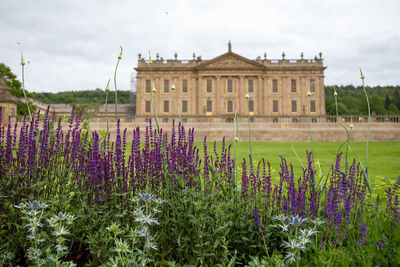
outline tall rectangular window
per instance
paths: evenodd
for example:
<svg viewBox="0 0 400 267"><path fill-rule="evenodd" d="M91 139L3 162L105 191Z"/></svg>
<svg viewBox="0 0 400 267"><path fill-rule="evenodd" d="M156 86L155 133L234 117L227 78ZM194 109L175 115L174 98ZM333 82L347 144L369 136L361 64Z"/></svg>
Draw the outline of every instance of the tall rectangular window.
<svg viewBox="0 0 400 267"><path fill-rule="evenodd" d="M292 111L293 112L297 112L297 101L293 100L291 102L292 109L291 107Z"/></svg>
<svg viewBox="0 0 400 267"><path fill-rule="evenodd" d="M278 112L278 100L273 100L273 112Z"/></svg>
<svg viewBox="0 0 400 267"><path fill-rule="evenodd" d="M310 103L310 112L316 112L316 105L315 100L311 100Z"/></svg>
<svg viewBox="0 0 400 267"><path fill-rule="evenodd" d="M184 100L182 102L182 111L183 113L187 113L188 111L188 101Z"/></svg>
<svg viewBox="0 0 400 267"><path fill-rule="evenodd" d="M212 112L212 101L208 100L210 101L207 101L206 110L206 112Z"/></svg>
<svg viewBox="0 0 400 267"><path fill-rule="evenodd" d="M169 80L164 80L164 93L168 93L169 91Z"/></svg>
<svg viewBox="0 0 400 267"><path fill-rule="evenodd" d="M232 101L228 101L227 104L227 111L228 113L232 113L233 111L233 102Z"/></svg>
<svg viewBox="0 0 400 267"><path fill-rule="evenodd" d="M248 103L249 112L254 112L254 101L253 100L249 100Z"/></svg>
<svg viewBox="0 0 400 267"><path fill-rule="evenodd" d="M145 104L145 111L146 113L150 113L150 101L146 101Z"/></svg>
<svg viewBox="0 0 400 267"><path fill-rule="evenodd" d="M291 82L291 92L294 92L292 93L296 92L296 80L292 79Z"/></svg>
<svg viewBox="0 0 400 267"><path fill-rule="evenodd" d="M207 80L207 92L210 93L212 92L212 80Z"/></svg>
<svg viewBox="0 0 400 267"><path fill-rule="evenodd" d="M233 85L232 80L228 80L227 83L227 91L228 93L232 93L233 91Z"/></svg>
<svg viewBox="0 0 400 267"><path fill-rule="evenodd" d="M168 113L169 111L169 101L164 101L164 113Z"/></svg>
<svg viewBox="0 0 400 267"><path fill-rule="evenodd" d="M278 92L278 81L277 80L273 80L273 91L274 93Z"/></svg>
<svg viewBox="0 0 400 267"><path fill-rule="evenodd" d="M315 92L315 80L310 80L310 92Z"/></svg>
<svg viewBox="0 0 400 267"><path fill-rule="evenodd" d="M146 93L150 93L151 91L151 85L150 80L146 80Z"/></svg>
<svg viewBox="0 0 400 267"><path fill-rule="evenodd" d="M248 92L250 92L250 93L254 91L253 84L253 80L248 80Z"/></svg>
<svg viewBox="0 0 400 267"><path fill-rule="evenodd" d="M182 91L183 93L187 93L188 91L188 87L187 80L182 80Z"/></svg>

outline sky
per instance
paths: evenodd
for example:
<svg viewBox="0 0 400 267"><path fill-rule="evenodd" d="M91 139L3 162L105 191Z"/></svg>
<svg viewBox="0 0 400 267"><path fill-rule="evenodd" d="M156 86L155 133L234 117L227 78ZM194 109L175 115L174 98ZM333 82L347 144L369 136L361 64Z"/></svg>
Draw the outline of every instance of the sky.
<svg viewBox="0 0 400 267"><path fill-rule="evenodd" d="M194 53L204 59L211 59L227 52L227 42L231 40L233 52L252 60L267 53L268 59L280 59L283 51L288 59L298 59L303 51L305 58L313 58L321 51L326 68L325 85L361 85L359 69L364 71L366 85L400 85L400 0L394 0L263 0L259 1L215 0L146 0L0 0L0 63L6 64L21 79L20 53L28 63L25 67L25 86L28 91L41 92L53 92L105 88L108 79L113 78L115 65L122 45L123 53L117 74L117 86L119 90L133 90L131 82L138 59L138 53L147 58L150 51L154 59L156 52L165 59L172 59L176 51L179 59L191 59Z"/></svg>

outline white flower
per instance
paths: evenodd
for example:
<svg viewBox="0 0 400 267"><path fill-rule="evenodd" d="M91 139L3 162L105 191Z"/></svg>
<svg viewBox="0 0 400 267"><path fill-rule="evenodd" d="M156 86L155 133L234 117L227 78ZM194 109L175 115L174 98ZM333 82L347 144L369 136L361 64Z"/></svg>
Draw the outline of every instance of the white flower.
<svg viewBox="0 0 400 267"><path fill-rule="evenodd" d="M250 96L249 96L248 92L245 96L246 100L248 100Z"/></svg>

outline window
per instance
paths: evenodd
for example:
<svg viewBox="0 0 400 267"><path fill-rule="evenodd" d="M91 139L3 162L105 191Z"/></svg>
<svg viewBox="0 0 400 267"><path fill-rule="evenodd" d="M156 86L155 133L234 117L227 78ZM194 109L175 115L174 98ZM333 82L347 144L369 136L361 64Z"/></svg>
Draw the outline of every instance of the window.
<svg viewBox="0 0 400 267"><path fill-rule="evenodd" d="M227 83L227 91L228 93L232 93L233 92L233 88L231 87L233 87L232 80L228 80Z"/></svg>
<svg viewBox="0 0 400 267"><path fill-rule="evenodd" d="M207 80L207 92L210 93L212 92L212 80Z"/></svg>
<svg viewBox="0 0 400 267"><path fill-rule="evenodd" d="M277 80L273 80L273 91L274 93L278 92L278 81Z"/></svg>
<svg viewBox="0 0 400 267"><path fill-rule="evenodd" d="M188 92L187 81L188 80L182 80L182 91L183 93L187 93Z"/></svg>
<svg viewBox="0 0 400 267"><path fill-rule="evenodd" d="M184 100L182 102L182 111L183 113L187 113L188 111L188 101Z"/></svg>
<svg viewBox="0 0 400 267"><path fill-rule="evenodd" d="M254 112L254 101L253 100L249 100L248 103L249 112Z"/></svg>
<svg viewBox="0 0 400 267"><path fill-rule="evenodd" d="M169 101L164 101L164 113L168 113L169 111Z"/></svg>
<svg viewBox="0 0 400 267"><path fill-rule="evenodd" d="M169 91L169 80L164 80L164 93L168 93Z"/></svg>
<svg viewBox="0 0 400 267"><path fill-rule="evenodd" d="M146 80L146 93L150 93L151 91L151 85L150 80Z"/></svg>
<svg viewBox="0 0 400 267"><path fill-rule="evenodd" d="M273 100L273 112L278 112L278 100Z"/></svg>
<svg viewBox="0 0 400 267"><path fill-rule="evenodd" d="M248 80L248 92L253 92L254 91L253 86L253 80Z"/></svg>
<svg viewBox="0 0 400 267"><path fill-rule="evenodd" d="M310 112L316 112L316 105L315 100L311 100L310 103Z"/></svg>
<svg viewBox="0 0 400 267"><path fill-rule="evenodd" d="M296 80L291 80L291 92L295 93L296 91Z"/></svg>
<svg viewBox="0 0 400 267"><path fill-rule="evenodd" d="M226 118L226 122L229 123L230 123L234 122L234 119L232 118Z"/></svg>
<svg viewBox="0 0 400 267"><path fill-rule="evenodd" d="M229 113L233 112L233 102L232 101L228 101L227 104L227 112Z"/></svg>
<svg viewBox="0 0 400 267"><path fill-rule="evenodd" d="M164 118L161 120L165 123L169 122L168 121L168 118Z"/></svg>
<svg viewBox="0 0 400 267"><path fill-rule="evenodd" d="M145 112L148 113L150 112L150 101L146 101L145 104Z"/></svg>
<svg viewBox="0 0 400 267"><path fill-rule="evenodd" d="M310 92L315 92L315 80L310 80Z"/></svg>
<svg viewBox="0 0 400 267"><path fill-rule="evenodd" d="M212 112L212 101L207 101L206 110L208 112Z"/></svg>
<svg viewBox="0 0 400 267"><path fill-rule="evenodd" d="M291 104L292 108L292 112L297 112L297 101L293 100L292 100Z"/></svg>
<svg viewBox="0 0 400 267"><path fill-rule="evenodd" d="M273 123L278 123L279 121L279 119L277 118L273 118Z"/></svg>

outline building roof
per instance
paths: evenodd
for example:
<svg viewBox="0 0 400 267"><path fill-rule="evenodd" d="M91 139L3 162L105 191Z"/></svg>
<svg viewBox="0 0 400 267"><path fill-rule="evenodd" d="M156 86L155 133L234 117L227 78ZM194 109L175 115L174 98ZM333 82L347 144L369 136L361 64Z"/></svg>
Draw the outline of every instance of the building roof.
<svg viewBox="0 0 400 267"><path fill-rule="evenodd" d="M13 95L12 96L11 90L7 85L5 81L4 76L0 76L0 103L13 103L17 104L20 102L18 98Z"/></svg>

